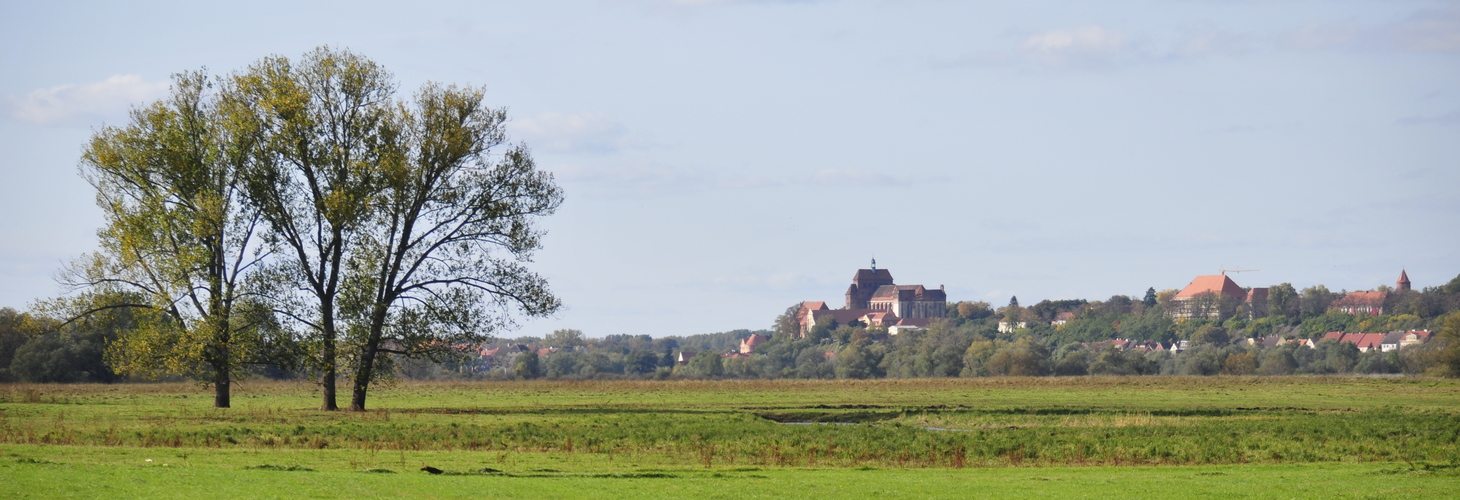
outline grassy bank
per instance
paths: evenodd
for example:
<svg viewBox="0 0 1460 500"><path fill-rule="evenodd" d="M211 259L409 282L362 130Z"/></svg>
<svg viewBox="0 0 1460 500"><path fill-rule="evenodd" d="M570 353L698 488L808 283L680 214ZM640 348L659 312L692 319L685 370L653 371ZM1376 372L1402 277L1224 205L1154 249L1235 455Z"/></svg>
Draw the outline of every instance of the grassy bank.
<svg viewBox="0 0 1460 500"><path fill-rule="evenodd" d="M771 469L739 468L710 471L670 469L633 472L597 473L540 471L505 474L447 474L436 476L418 472L309 471L299 467L253 468L170 464L96 465L4 461L0 466L0 496L19 499L34 498L363 498L386 497L415 498L796 498L818 496L840 498L1443 498L1460 497L1460 476L1449 469L1412 468L1404 464L1321 464L1172 467L1088 467L953 469Z"/></svg>
<svg viewBox="0 0 1460 500"><path fill-rule="evenodd" d="M1175 495L1184 490L1160 485L1213 482L1235 494L1293 482L1294 496L1325 496L1303 484L1328 474L1353 484L1342 491L1395 495L1440 493L1460 459L1460 382L1432 379L1315 377L1101 378L1082 377L841 381L664 381L403 383L375 392L372 412L318 412L311 385L259 381L239 386L233 409L211 409L208 391L193 385L0 385L0 470L8 484L36 487L70 473L140 496L146 483L167 489L254 476L258 495L301 482L329 497L354 487L451 492L464 488L489 488L507 497L587 488L605 496L658 493L711 494L725 481L736 484L736 496L760 490L783 497L793 488L854 487L859 496L881 485L908 496L925 483L947 485L931 493L954 495L962 488L988 488L994 497L1038 485L1040 492L1103 492L1098 484ZM425 464L460 473L494 469L501 473L426 478L416 470ZM367 469L388 469L398 474L366 474ZM1065 479L1031 482L1050 473Z"/></svg>

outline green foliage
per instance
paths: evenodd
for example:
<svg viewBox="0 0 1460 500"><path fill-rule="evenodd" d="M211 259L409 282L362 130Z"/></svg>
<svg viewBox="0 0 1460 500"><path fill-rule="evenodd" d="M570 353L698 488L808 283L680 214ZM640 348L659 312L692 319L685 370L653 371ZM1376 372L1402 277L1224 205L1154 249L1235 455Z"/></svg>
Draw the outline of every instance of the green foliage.
<svg viewBox="0 0 1460 500"><path fill-rule="evenodd" d="M1231 337L1226 329L1216 325L1208 324L1200 327L1191 337L1191 343L1199 345L1210 345L1219 347L1228 345L1231 341Z"/></svg>
<svg viewBox="0 0 1460 500"><path fill-rule="evenodd" d="M574 329L558 329L543 338L542 345L545 347L579 347L586 346L587 342L582 331Z"/></svg>
<svg viewBox="0 0 1460 500"><path fill-rule="evenodd" d="M1304 289L1300 297L1300 314L1305 320L1314 317L1324 314L1332 303L1341 297L1341 294L1329 291L1324 285L1316 285Z"/></svg>
<svg viewBox="0 0 1460 500"><path fill-rule="evenodd" d="M984 301L957 302L953 308L959 318L966 320L979 320L993 316L994 312L989 303Z"/></svg>
<svg viewBox="0 0 1460 500"><path fill-rule="evenodd" d="M1296 317L1300 313L1298 292L1292 284L1288 283L1282 283L1268 287L1268 307L1267 316L1287 316Z"/></svg>
<svg viewBox="0 0 1460 500"><path fill-rule="evenodd" d="M1460 377L1460 313L1452 313L1444 319L1442 329L1438 332L1437 347L1439 351L1437 355L1438 360L1447 370L1445 374L1452 377Z"/></svg>
<svg viewBox="0 0 1460 500"><path fill-rule="evenodd" d="M176 74L169 98L133 110L128 125L95 131L81 159L83 176L94 186L107 225L98 233L102 250L65 271L66 282L100 296L127 297L128 303L116 304L81 296L78 301L102 302L98 307L147 307L158 312L158 320L141 322L112 346L112 366L119 372L142 375L169 373L199 378L215 385L215 406L228 407L230 379L243 375L267 333L245 310L251 293L248 281L265 251L257 235L258 214L244 198L244 172L260 147L256 128L225 95L232 89L226 85L215 92L215 82L200 72ZM86 316L99 309L78 310L77 316Z"/></svg>
<svg viewBox="0 0 1460 500"><path fill-rule="evenodd" d="M1318 338L1329 332L1340 332L1353 331L1357 324L1356 316L1336 311L1332 311L1308 317L1304 319L1300 327L1300 331L1304 338Z"/></svg>
<svg viewBox="0 0 1460 500"><path fill-rule="evenodd" d="M513 370L513 374L520 379L530 379L537 378L541 372L540 361L538 353L534 350L519 354L514 361Z"/></svg>
<svg viewBox="0 0 1460 500"><path fill-rule="evenodd" d="M836 355L835 373L837 378L848 379L862 379L880 376L879 365L884 349L879 346L873 346L868 342L863 341L850 343Z"/></svg>
<svg viewBox="0 0 1460 500"><path fill-rule="evenodd" d="M15 351L15 361L11 367L11 373L17 381L57 383L88 382L114 382L120 378L104 363L103 356L107 343L115 338L116 334L97 329L67 329L67 331L46 333L31 339Z"/></svg>
<svg viewBox="0 0 1460 500"><path fill-rule="evenodd" d="M717 377L724 374L724 368L721 356L717 353L707 351L703 351L698 353L687 362L685 366L681 371L684 375L694 377Z"/></svg>
<svg viewBox="0 0 1460 500"><path fill-rule="evenodd" d="M1148 359L1146 353L1139 351L1108 348L1099 350L1094 356L1093 361L1089 363L1088 372L1092 375L1152 375L1160 373L1160 364L1154 360Z"/></svg>
<svg viewBox="0 0 1460 500"><path fill-rule="evenodd" d="M26 343L28 339L22 327L28 319L26 315L9 308L0 308L0 383L11 382L17 380L11 371L12 363L16 350Z"/></svg>
<svg viewBox="0 0 1460 500"><path fill-rule="evenodd" d="M798 336L800 333L800 322L802 318L798 317L798 313L805 302L800 302L789 307L780 315L776 318L772 328L773 336L789 338Z"/></svg>

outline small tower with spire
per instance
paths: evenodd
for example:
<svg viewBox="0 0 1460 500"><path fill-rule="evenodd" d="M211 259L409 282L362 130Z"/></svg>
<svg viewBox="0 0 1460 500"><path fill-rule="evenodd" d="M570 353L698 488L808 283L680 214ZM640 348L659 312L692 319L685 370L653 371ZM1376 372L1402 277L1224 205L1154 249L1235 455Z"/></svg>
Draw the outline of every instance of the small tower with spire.
<svg viewBox="0 0 1460 500"><path fill-rule="evenodd" d="M1411 291L1411 283L1407 275L1406 271L1402 269L1401 274L1398 279L1396 283L1396 291L1400 292Z"/></svg>

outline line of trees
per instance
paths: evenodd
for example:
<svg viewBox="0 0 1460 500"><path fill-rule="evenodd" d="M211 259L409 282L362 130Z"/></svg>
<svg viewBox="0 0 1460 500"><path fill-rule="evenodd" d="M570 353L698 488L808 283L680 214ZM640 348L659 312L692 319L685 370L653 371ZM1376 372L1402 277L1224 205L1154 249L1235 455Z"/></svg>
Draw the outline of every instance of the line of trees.
<svg viewBox="0 0 1460 500"><path fill-rule="evenodd" d="M7 356L6 378L110 381L118 376L191 378L213 386L216 407L228 407L232 380L258 372L289 371L315 376L322 389L321 409L337 410L337 380L351 380L350 410L365 410L370 383L392 376L400 359L444 360L514 324L514 315L543 316L561 307L544 279L527 268L543 234L533 223L561 205L562 195L550 174L537 169L525 145L508 143L504 130L506 111L485 106L482 89L429 83L402 100L390 73L372 61L349 51L321 47L296 60L274 55L226 76L209 76L200 71L177 74L168 98L133 110L126 125L97 130L82 155L81 173L95 188L105 219L99 250L65 268L62 280L76 293L40 305L16 323L31 334ZM78 377L42 377L26 349L37 343L84 338L89 360L100 349L105 366ZM2 337L0 350L17 340Z"/></svg>

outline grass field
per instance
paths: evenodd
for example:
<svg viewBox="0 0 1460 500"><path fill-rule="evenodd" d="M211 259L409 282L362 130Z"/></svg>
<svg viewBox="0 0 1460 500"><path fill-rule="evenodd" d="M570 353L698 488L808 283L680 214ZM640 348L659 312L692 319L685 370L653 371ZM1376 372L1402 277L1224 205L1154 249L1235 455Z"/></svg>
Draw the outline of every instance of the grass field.
<svg viewBox="0 0 1460 500"><path fill-rule="evenodd" d="M320 412L312 385L258 381L237 386L232 410L212 410L210 392L195 385L0 385L0 497L198 496L241 497L354 496L361 491L381 496L628 497L659 495L721 498L801 496L821 492L841 497L1042 496L1460 497L1460 384L1453 380L1305 377L894 379L866 381L636 381L405 383L373 392L371 413ZM417 472L425 464L447 470L440 477Z"/></svg>

